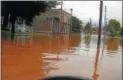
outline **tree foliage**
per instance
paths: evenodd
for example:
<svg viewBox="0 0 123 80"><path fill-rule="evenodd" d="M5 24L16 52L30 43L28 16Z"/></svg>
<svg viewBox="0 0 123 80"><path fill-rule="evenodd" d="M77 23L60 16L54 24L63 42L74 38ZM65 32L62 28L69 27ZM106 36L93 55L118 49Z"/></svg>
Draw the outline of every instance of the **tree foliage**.
<svg viewBox="0 0 123 80"><path fill-rule="evenodd" d="M91 33L92 31L92 21L90 17L90 21L89 23L88 21L84 27L84 32L87 33Z"/></svg>
<svg viewBox="0 0 123 80"><path fill-rule="evenodd" d="M110 32L112 36L118 36L120 33L121 25L120 27L120 22L115 19L110 19L112 20L109 20L107 28L109 32Z"/></svg>
<svg viewBox="0 0 123 80"><path fill-rule="evenodd" d="M91 33L92 27L90 22L87 22L87 23L84 28L84 32L87 33Z"/></svg>
<svg viewBox="0 0 123 80"><path fill-rule="evenodd" d="M1 14L4 18L4 23L3 21L4 26L3 24L4 27L7 26L8 22L8 17L9 13L11 15L10 20L10 21L12 24L12 31L14 34L14 27L15 29L14 24L17 17L20 17L26 20L26 24L28 25L32 22L32 18L36 15L38 15L43 12L47 10L47 8L55 7L57 4L57 2L55 1L47 1L49 2L43 1L1 1L1 5L2 11L1 9L2 14Z"/></svg>
<svg viewBox="0 0 123 80"><path fill-rule="evenodd" d="M73 15L71 21L72 19L72 32L75 32L80 33L82 30L82 26L83 22L76 17L74 16Z"/></svg>
<svg viewBox="0 0 123 80"><path fill-rule="evenodd" d="M58 2L54 1L49 1L45 4L47 4L47 6L49 9L57 7L56 6L56 5L60 5L62 3L60 2L56 1Z"/></svg>

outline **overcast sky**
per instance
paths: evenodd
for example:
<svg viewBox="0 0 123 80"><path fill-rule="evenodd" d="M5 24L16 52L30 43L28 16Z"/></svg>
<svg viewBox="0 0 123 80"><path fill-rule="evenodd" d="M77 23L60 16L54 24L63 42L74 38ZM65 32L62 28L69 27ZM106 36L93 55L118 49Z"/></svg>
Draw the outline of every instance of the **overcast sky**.
<svg viewBox="0 0 123 80"><path fill-rule="evenodd" d="M94 23L98 24L99 16L99 6L100 2L98 1L63 1L63 10L64 10L70 13L70 8L74 9L73 10L73 15L77 17L85 23L88 21L89 21L89 17L91 17L93 22ZM102 1L105 3L103 4L107 6L107 18L109 19L114 18L112 19L116 19L122 23L122 1ZM104 7L103 9L103 15L104 13ZM58 8L60 7L59 5Z"/></svg>

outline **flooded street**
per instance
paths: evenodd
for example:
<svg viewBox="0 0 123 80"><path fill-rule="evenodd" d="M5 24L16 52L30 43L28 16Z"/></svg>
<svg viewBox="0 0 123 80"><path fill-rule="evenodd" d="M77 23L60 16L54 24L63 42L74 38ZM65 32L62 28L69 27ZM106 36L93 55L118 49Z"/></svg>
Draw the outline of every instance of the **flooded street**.
<svg viewBox="0 0 123 80"><path fill-rule="evenodd" d="M38 80L45 77L49 76L66 75L74 76L87 77L92 78L92 80L122 80L122 45L121 40L112 38L110 37L106 37L106 39L101 38L101 44L100 48L97 48L97 39L98 41L97 35L86 36L82 34L70 34L72 35L66 34L60 34L62 35L54 34L43 34L42 32L42 34L34 36L14 36L13 40L10 37L6 36L2 37L2 80Z"/></svg>

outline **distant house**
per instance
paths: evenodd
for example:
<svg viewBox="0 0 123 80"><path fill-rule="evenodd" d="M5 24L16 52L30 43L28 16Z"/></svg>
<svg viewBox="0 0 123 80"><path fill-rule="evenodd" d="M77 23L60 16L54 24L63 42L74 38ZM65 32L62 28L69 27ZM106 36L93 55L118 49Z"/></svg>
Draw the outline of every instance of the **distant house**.
<svg viewBox="0 0 123 80"><path fill-rule="evenodd" d="M19 17L15 22L15 31L16 33L21 32L32 32L32 30L33 30L31 26L27 26L25 22L25 20L21 20Z"/></svg>
<svg viewBox="0 0 123 80"><path fill-rule="evenodd" d="M70 25L71 21L70 23L71 16L72 15L68 13L62 10L62 11L60 10L62 9L49 9L51 10L44 12L46 13L43 13L39 16L37 16L35 17L32 25L33 25L33 28L34 32L44 32L55 33L60 31L62 33L69 33L70 31ZM62 17L61 19L61 14L62 13Z"/></svg>
<svg viewBox="0 0 123 80"><path fill-rule="evenodd" d="M99 28L98 27L94 27L92 33L95 34L99 34Z"/></svg>
<svg viewBox="0 0 123 80"><path fill-rule="evenodd" d="M93 34L97 34L98 36L99 32L99 27L94 27L92 32ZM101 32L102 35L103 33L104 35L105 31L102 27Z"/></svg>
<svg viewBox="0 0 123 80"><path fill-rule="evenodd" d="M33 32L33 28L31 26L27 26L25 20L20 17L17 17L16 21L15 19L15 33L22 32ZM10 21L10 16L12 15L9 14L8 22L7 26L3 26L4 17L2 16L1 18L1 22L2 28L6 28L4 29L11 31L12 27L12 23Z"/></svg>

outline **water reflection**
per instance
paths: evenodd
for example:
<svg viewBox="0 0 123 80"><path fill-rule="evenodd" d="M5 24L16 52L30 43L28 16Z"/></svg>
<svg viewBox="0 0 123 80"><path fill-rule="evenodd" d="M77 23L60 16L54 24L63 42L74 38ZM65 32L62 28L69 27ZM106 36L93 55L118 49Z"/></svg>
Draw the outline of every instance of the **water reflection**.
<svg viewBox="0 0 123 80"><path fill-rule="evenodd" d="M21 45L31 45L32 43L32 37L30 36L14 36L14 44Z"/></svg>
<svg viewBox="0 0 123 80"><path fill-rule="evenodd" d="M119 39L116 39L111 37L107 37L106 39L106 43L105 46L106 44L107 54L112 55L113 55L118 52L119 47L119 43L120 43Z"/></svg>
<svg viewBox="0 0 123 80"><path fill-rule="evenodd" d="M94 80L104 80L104 78L100 78L103 73L101 75L99 71L100 67L99 66L102 59L106 61L103 62L108 62L108 60L109 59L105 58L107 56L103 55L103 56L100 54L106 54L106 53L110 52L111 55L114 52L120 53L119 52L118 48L119 44L119 40L118 40L108 37L105 40L104 49L103 47L103 50L101 46L96 48L97 47L93 46L95 44L95 40L97 40L97 38L93 36L86 36L78 34L71 34L73 35L65 34L39 34L41 35L30 36L24 35L18 36L14 36L14 39L6 35L2 36L2 80L37 80L45 77L50 76L57 74L61 75L65 74L67 75L68 74L78 76L92 77L93 79ZM86 55L85 55L87 51L89 53L91 57L89 57ZM115 61L112 61L117 65L120 64ZM106 71L107 69L108 68L103 68L103 71ZM104 63L107 65L112 62L109 62L110 63ZM84 50L85 48L89 50L86 51ZM109 66L108 67L109 69L113 69ZM116 67L115 70L116 70L120 67ZM100 53L100 49L102 49L102 52ZM108 78L110 75L105 76ZM83 36L84 36L84 38L80 38ZM83 43L82 41L84 41L84 45ZM94 72L93 69L93 67L94 68ZM117 60L120 58L116 59ZM112 75L114 74L113 72ZM94 67L93 66L94 63Z"/></svg>
<svg viewBox="0 0 123 80"><path fill-rule="evenodd" d="M102 78L102 74L100 78L100 71L98 70L101 70L105 72L106 72L107 68L105 71L103 70L101 65L102 63L102 59L107 56L104 55L105 51L104 52L105 48L105 46L107 51L106 52L108 55L109 56L113 55L120 52L118 51L119 45L119 39L117 39L110 37L108 37L104 39L103 43L104 45L102 47L97 45L96 54L94 64L94 68L93 77L92 75L93 80L111 80L114 78L110 79L108 79L112 77L113 76L109 77L109 74L108 77L105 78L104 75ZM115 79L121 79L121 77L119 77L120 75L119 73L119 76ZM110 66L112 62L109 62L109 64ZM105 62L108 62L108 59L106 59L107 61ZM109 67L107 67L110 69L113 69ZM101 51L102 48L102 53ZM103 74L105 75L104 72ZM114 73L113 75L115 76ZM120 54L119 56L121 56Z"/></svg>
<svg viewBox="0 0 123 80"><path fill-rule="evenodd" d="M80 42L80 35L74 35L69 36L68 34L61 35L55 34L54 35L48 34L42 34L39 36L28 36L24 35L18 36L14 36L14 40L8 39L6 35L6 38L4 35L2 38L2 80L21 80L26 79L24 80L35 79L33 80L39 79L39 78L48 76L48 73L54 70L58 70L60 69L56 66L55 65L57 62L67 60L67 58L62 58L58 55L69 53L72 53L76 50L72 50L73 48L78 46ZM73 39L73 36L75 38L77 39ZM13 74L10 74L11 73Z"/></svg>
<svg viewBox="0 0 123 80"><path fill-rule="evenodd" d="M86 46L86 48L88 48L89 50L91 41L91 35L84 35L84 42Z"/></svg>
<svg viewBox="0 0 123 80"><path fill-rule="evenodd" d="M100 48L97 48L97 51L95 59L94 67L94 71L93 76L92 75L93 80L98 80L99 76L98 70L99 58L99 53L100 55L99 51L100 53Z"/></svg>
<svg viewBox="0 0 123 80"><path fill-rule="evenodd" d="M86 51L86 52L89 57L90 46L91 42L91 35L82 35L84 36L83 38L83 42L82 46L84 43L84 48L86 48L82 50Z"/></svg>

